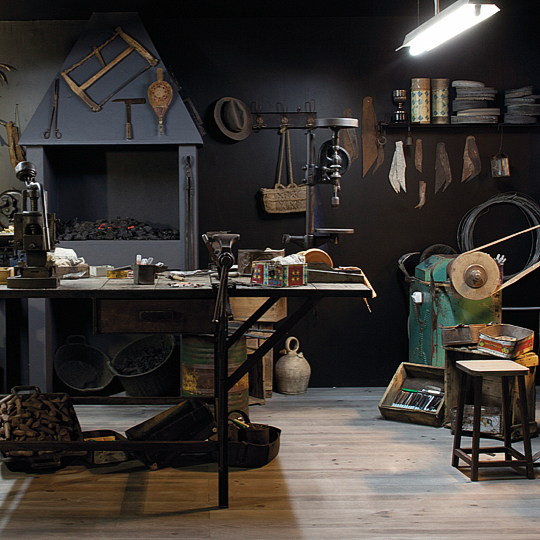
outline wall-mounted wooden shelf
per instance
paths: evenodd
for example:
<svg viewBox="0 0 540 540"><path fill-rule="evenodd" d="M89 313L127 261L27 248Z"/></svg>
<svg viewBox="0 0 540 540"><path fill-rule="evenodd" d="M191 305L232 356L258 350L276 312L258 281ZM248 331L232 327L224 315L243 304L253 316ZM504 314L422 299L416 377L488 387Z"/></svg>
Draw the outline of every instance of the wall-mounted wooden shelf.
<svg viewBox="0 0 540 540"><path fill-rule="evenodd" d="M521 128L525 127L528 128L540 126L540 123L528 124L496 123L469 123L451 124L453 123L443 124L393 123L379 122L379 129L397 129L395 130L404 129L448 129L465 128L469 129L474 128L513 128Z"/></svg>

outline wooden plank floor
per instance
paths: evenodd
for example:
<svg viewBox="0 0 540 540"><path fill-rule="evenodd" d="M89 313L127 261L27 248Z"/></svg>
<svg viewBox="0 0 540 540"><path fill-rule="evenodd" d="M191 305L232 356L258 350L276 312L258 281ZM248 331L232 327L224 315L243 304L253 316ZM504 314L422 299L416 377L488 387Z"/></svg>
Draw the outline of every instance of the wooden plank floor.
<svg viewBox="0 0 540 540"><path fill-rule="evenodd" d="M296 396L275 395L265 406L250 407L251 421L272 424L283 429L280 454L272 463L258 470L232 470L230 477L230 509L217 509L217 475L214 463L150 471L137 461L91 469L76 463L52 473L12 473L3 464L0 469L0 536L1 540L53 539L157 540L174 538L223 540L245 538L256 540L297 539L455 539L540 538L540 468L535 469L537 478L529 481L511 470L481 469L479 482L472 483L468 476L450 466L452 436L448 429L390 422L380 418L377 406L384 389L380 388L309 389L307 394ZM114 429L121 432L158 412L162 407L129 407L77 406L77 412L83 429ZM533 452L540 451L540 438L534 438Z"/></svg>

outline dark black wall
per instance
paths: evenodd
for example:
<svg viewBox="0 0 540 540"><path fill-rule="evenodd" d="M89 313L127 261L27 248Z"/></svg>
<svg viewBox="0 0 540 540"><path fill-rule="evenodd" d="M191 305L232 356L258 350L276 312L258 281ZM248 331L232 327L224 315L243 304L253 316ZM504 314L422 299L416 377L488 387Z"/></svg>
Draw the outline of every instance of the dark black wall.
<svg viewBox="0 0 540 540"><path fill-rule="evenodd" d="M200 231L224 229L241 234L238 248L286 248L288 254L298 250L292 245L282 246L282 233L304 234L304 216L266 215L259 206L258 189L273 186L279 140L276 130L253 133L241 143L228 140L216 131L212 116L215 102L225 96L237 97L249 105L256 101L264 111L275 110L278 101L293 111L314 99L318 117L340 117L347 107L360 119L363 97L372 96L378 120L389 119L394 107L391 98L392 89L410 88L410 78L418 77L480 80L500 90L530 85L540 89L539 38L534 18L517 9L502 13L439 49L415 58L405 50L394 52L417 22L413 12L411 17L225 18L143 18L146 27L169 70L177 76L183 97L190 97L203 119L208 132L199 155L200 177ZM441 242L457 248L456 234L461 217L470 209L501 192L518 191L540 200L539 132L537 127L505 127L502 149L510 158L511 178L496 181L489 175L489 159L499 149L501 133L495 125L463 128L413 128L413 137L424 139L424 175L415 173L411 155L407 154L407 193L395 194L387 178L395 141L405 138L405 132L389 131L385 162L378 171L362 177L362 158L357 159L342 180L341 205L336 211L330 207L331 192L321 188L325 226L355 228L355 235L343 236L339 244L328 246L335 265L358 265L365 271L378 295L370 302L371 314L362 301L324 300L313 314L302 321L293 331L312 366L311 386L355 386L386 385L401 361L407 361L407 289L396 263L401 255ZM509 209L484 216L476 246L524 228L527 224L520 212ZM503 305L540 305L537 293L538 274L532 274L504 293ZM475 134L482 161L482 174L466 184L460 182L465 137ZM439 141L446 144L454 177L446 192L434 194L435 147ZM295 174L300 180L305 159L305 135L301 129L292 133ZM419 178L428 182L427 202L422 209L416 209ZM523 257L522 248L505 247L510 266ZM331 134L317 129L317 143L323 143ZM526 322L538 328L537 313L532 312Z"/></svg>

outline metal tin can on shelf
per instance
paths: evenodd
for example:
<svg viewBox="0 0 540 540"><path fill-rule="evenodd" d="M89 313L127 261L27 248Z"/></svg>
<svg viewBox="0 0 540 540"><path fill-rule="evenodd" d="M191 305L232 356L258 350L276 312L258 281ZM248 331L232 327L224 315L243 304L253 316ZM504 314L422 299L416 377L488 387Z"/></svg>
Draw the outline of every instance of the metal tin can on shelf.
<svg viewBox="0 0 540 540"><path fill-rule="evenodd" d="M414 123L429 124L430 122L431 103L430 98L430 78L415 78L411 80L411 122Z"/></svg>
<svg viewBox="0 0 540 540"><path fill-rule="evenodd" d="M449 79L441 78L439 79L431 79L431 93L432 115L431 119L434 124L445 124L449 123Z"/></svg>

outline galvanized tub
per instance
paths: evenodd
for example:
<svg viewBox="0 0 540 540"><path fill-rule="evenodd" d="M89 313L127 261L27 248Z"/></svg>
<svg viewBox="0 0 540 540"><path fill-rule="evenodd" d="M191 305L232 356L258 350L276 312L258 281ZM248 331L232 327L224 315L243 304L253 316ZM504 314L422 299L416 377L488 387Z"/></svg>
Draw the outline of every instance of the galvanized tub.
<svg viewBox="0 0 540 540"><path fill-rule="evenodd" d="M182 339L181 351L182 361L182 395L188 397L214 397L214 335L201 335L183 334ZM228 399L228 410L241 410L247 414L249 403L249 379L247 374L229 390ZM247 350L246 339L242 336L228 351L228 374L232 374L247 358Z"/></svg>
<svg viewBox="0 0 540 540"><path fill-rule="evenodd" d="M131 343L118 352L113 358L110 365L112 373L118 377L128 395L139 397L164 396L175 396L179 394L180 388L178 363L172 354L175 346L175 339L173 335L167 334L154 334L139 339ZM146 364L149 359L151 367L147 369L141 368L141 364Z"/></svg>
<svg viewBox="0 0 540 540"><path fill-rule="evenodd" d="M53 362L56 373L62 382L70 388L83 393L97 392L105 389L112 381L114 377L109 364L109 358L100 350L87 344L83 336L76 335L68 337L65 344L58 348L55 354Z"/></svg>

